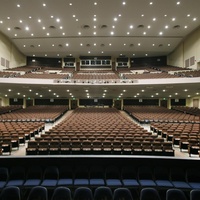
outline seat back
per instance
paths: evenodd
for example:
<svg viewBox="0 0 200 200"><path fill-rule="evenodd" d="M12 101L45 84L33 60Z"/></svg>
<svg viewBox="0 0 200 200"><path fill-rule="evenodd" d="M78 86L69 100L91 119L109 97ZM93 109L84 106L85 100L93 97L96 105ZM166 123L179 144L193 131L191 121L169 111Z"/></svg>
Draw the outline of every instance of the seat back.
<svg viewBox="0 0 200 200"><path fill-rule="evenodd" d="M133 200L132 194L131 193L129 189L125 188L118 188L114 190L113 199L114 200Z"/></svg>
<svg viewBox="0 0 200 200"><path fill-rule="evenodd" d="M112 190L108 187L103 186L96 188L94 192L94 200L111 200L113 199Z"/></svg>
<svg viewBox="0 0 200 200"><path fill-rule="evenodd" d="M1 192L0 196L0 200L21 200L20 189L18 187L14 186L10 186L3 188L3 190Z"/></svg>
<svg viewBox="0 0 200 200"><path fill-rule="evenodd" d="M179 189L169 189L168 191L167 189L166 196L166 200L187 200L187 199L183 191Z"/></svg>
<svg viewBox="0 0 200 200"><path fill-rule="evenodd" d="M190 196L190 200L199 200L200 198L200 190L198 189L193 189L192 191L191 189Z"/></svg>
<svg viewBox="0 0 200 200"><path fill-rule="evenodd" d="M27 200L48 200L48 193L46 188L41 186L36 186L32 188L28 196Z"/></svg>
<svg viewBox="0 0 200 200"><path fill-rule="evenodd" d="M140 200L161 200L161 199L158 192L155 188L143 188L140 193Z"/></svg>
<svg viewBox="0 0 200 200"><path fill-rule="evenodd" d="M70 200L72 199L71 194L71 190L69 188L60 186L61 187L58 187L54 190L51 200Z"/></svg>
<svg viewBox="0 0 200 200"><path fill-rule="evenodd" d="M74 197L73 200L93 200L93 195L91 189L87 187L80 187L76 189L74 193Z"/></svg>

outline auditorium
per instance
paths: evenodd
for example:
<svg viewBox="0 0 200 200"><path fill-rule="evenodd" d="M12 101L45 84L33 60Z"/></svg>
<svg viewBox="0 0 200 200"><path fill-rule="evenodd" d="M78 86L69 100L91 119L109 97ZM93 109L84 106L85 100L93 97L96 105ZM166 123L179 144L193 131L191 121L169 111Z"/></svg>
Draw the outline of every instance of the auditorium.
<svg viewBox="0 0 200 200"><path fill-rule="evenodd" d="M200 199L200 21L200 0L61 0L19 0L13 1L0 0L0 159L0 200L163 200L195 200Z"/></svg>

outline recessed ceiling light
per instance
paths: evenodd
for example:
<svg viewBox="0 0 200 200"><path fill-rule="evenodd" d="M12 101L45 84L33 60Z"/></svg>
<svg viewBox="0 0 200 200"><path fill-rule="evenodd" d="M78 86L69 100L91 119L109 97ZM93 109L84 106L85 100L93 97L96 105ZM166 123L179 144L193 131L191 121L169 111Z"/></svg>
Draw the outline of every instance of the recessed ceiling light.
<svg viewBox="0 0 200 200"><path fill-rule="evenodd" d="M152 44L152 46L155 46L155 44Z"/></svg>
<svg viewBox="0 0 200 200"><path fill-rule="evenodd" d="M17 37L17 34L16 34L13 36Z"/></svg>
<svg viewBox="0 0 200 200"><path fill-rule="evenodd" d="M56 22L60 22L60 19L58 18L57 17Z"/></svg>
<svg viewBox="0 0 200 200"><path fill-rule="evenodd" d="M149 25L146 27L149 29L152 27Z"/></svg>
<svg viewBox="0 0 200 200"><path fill-rule="evenodd" d="M125 42L124 45L125 46L126 46Z"/></svg>
<svg viewBox="0 0 200 200"><path fill-rule="evenodd" d="M159 32L159 35L163 35L163 32Z"/></svg>
<svg viewBox="0 0 200 200"><path fill-rule="evenodd" d="M112 31L109 33L112 35L114 35L114 32Z"/></svg>
<svg viewBox="0 0 200 200"><path fill-rule="evenodd" d="M33 16L29 16L29 19L33 18L31 17Z"/></svg>
<svg viewBox="0 0 200 200"><path fill-rule="evenodd" d="M46 5L47 4L43 3L43 7L46 7Z"/></svg>
<svg viewBox="0 0 200 200"><path fill-rule="evenodd" d="M17 7L21 7L20 4L17 4Z"/></svg>
<svg viewBox="0 0 200 200"><path fill-rule="evenodd" d="M187 27L189 26L184 26L185 29L189 28Z"/></svg>
<svg viewBox="0 0 200 200"><path fill-rule="evenodd" d="M69 3L70 6L72 6L72 3Z"/></svg>
<svg viewBox="0 0 200 200"><path fill-rule="evenodd" d="M177 18L172 18L172 21L175 21L176 19Z"/></svg>
<svg viewBox="0 0 200 200"><path fill-rule="evenodd" d="M54 16L51 16L51 18L54 18Z"/></svg>
<svg viewBox="0 0 200 200"><path fill-rule="evenodd" d="M69 46L68 42L67 44L66 42L66 46Z"/></svg>
<svg viewBox="0 0 200 200"><path fill-rule="evenodd" d="M8 21L10 18L11 17L7 17Z"/></svg>
<svg viewBox="0 0 200 200"><path fill-rule="evenodd" d="M97 5L97 2L94 2L94 5Z"/></svg>
<svg viewBox="0 0 200 200"><path fill-rule="evenodd" d="M142 14L141 17L144 17L144 14Z"/></svg>
<svg viewBox="0 0 200 200"><path fill-rule="evenodd" d="M191 95L188 95L188 97L191 97Z"/></svg>
<svg viewBox="0 0 200 200"><path fill-rule="evenodd" d="M185 89L183 90L186 92L189 90Z"/></svg>
<svg viewBox="0 0 200 200"><path fill-rule="evenodd" d="M45 58L47 55L48 54L45 54Z"/></svg>
<svg viewBox="0 0 200 200"><path fill-rule="evenodd" d="M131 28L129 29L133 29L133 25L128 26Z"/></svg>
<svg viewBox="0 0 200 200"><path fill-rule="evenodd" d="M131 34L129 33L131 32L127 32L127 35Z"/></svg>
<svg viewBox="0 0 200 200"><path fill-rule="evenodd" d="M41 21L41 19L38 19L39 24Z"/></svg>
<svg viewBox="0 0 200 200"><path fill-rule="evenodd" d="M113 30L115 27L116 26L112 26Z"/></svg>
<svg viewBox="0 0 200 200"><path fill-rule="evenodd" d="M31 36L34 36L33 32L32 34L31 32Z"/></svg>
<svg viewBox="0 0 200 200"><path fill-rule="evenodd" d="M44 30L47 28L43 27L41 28Z"/></svg>
<svg viewBox="0 0 200 200"><path fill-rule="evenodd" d="M156 21L156 18L153 18L153 21Z"/></svg>
<svg viewBox="0 0 200 200"><path fill-rule="evenodd" d="M28 25L27 27L26 25L25 30L28 31L29 29Z"/></svg>
<svg viewBox="0 0 200 200"><path fill-rule="evenodd" d="M193 18L193 21L196 21L197 19L198 18Z"/></svg>
<svg viewBox="0 0 200 200"><path fill-rule="evenodd" d="M1 25L3 22L4 21L0 21Z"/></svg>
<svg viewBox="0 0 200 200"><path fill-rule="evenodd" d="M19 20L20 23L22 23L22 20Z"/></svg>
<svg viewBox="0 0 200 200"><path fill-rule="evenodd" d="M110 46L113 44L109 43L109 47Z"/></svg>
<svg viewBox="0 0 200 200"><path fill-rule="evenodd" d="M96 32L93 32L94 35L96 35Z"/></svg>
<svg viewBox="0 0 200 200"><path fill-rule="evenodd" d="M65 35L64 31L62 34L63 35Z"/></svg>
<svg viewBox="0 0 200 200"><path fill-rule="evenodd" d="M171 44L168 44L168 46L171 46Z"/></svg>
<svg viewBox="0 0 200 200"><path fill-rule="evenodd" d="M53 47L56 45L52 44Z"/></svg>
<svg viewBox="0 0 200 200"><path fill-rule="evenodd" d="M119 14L117 15L120 17L123 15Z"/></svg>
<svg viewBox="0 0 200 200"><path fill-rule="evenodd" d="M61 27L60 25L60 29L63 29L62 25Z"/></svg>
<svg viewBox="0 0 200 200"><path fill-rule="evenodd" d="M97 19L95 18L93 18L93 21L97 21Z"/></svg>
<svg viewBox="0 0 200 200"><path fill-rule="evenodd" d="M175 4L180 5L180 1L179 1Z"/></svg>
<svg viewBox="0 0 200 200"><path fill-rule="evenodd" d="M26 45L23 45L23 47L26 47Z"/></svg>
<svg viewBox="0 0 200 200"><path fill-rule="evenodd" d="M96 46L96 43L94 43L94 46Z"/></svg>
<svg viewBox="0 0 200 200"><path fill-rule="evenodd" d="M138 42L138 46L141 46L140 42L139 44Z"/></svg>
<svg viewBox="0 0 200 200"><path fill-rule="evenodd" d="M51 34L47 33L45 34L48 36Z"/></svg>
<svg viewBox="0 0 200 200"><path fill-rule="evenodd" d="M165 17L167 17L166 13L164 16Z"/></svg>
<svg viewBox="0 0 200 200"><path fill-rule="evenodd" d="M192 15L188 14L187 13L187 17L190 17Z"/></svg>
<svg viewBox="0 0 200 200"><path fill-rule="evenodd" d="M81 35L81 32L78 32L78 35Z"/></svg>
<svg viewBox="0 0 200 200"><path fill-rule="evenodd" d="M165 29L168 29L170 27L167 25L166 24Z"/></svg>
<svg viewBox="0 0 200 200"><path fill-rule="evenodd" d="M88 51L88 55L89 54L92 52Z"/></svg>
<svg viewBox="0 0 200 200"><path fill-rule="evenodd" d="M146 35L146 32L143 32L143 35Z"/></svg>
<svg viewBox="0 0 200 200"><path fill-rule="evenodd" d="M125 0L123 3L122 1L122 5L126 5L126 4Z"/></svg>
<svg viewBox="0 0 200 200"><path fill-rule="evenodd" d="M83 46L82 42L80 45L81 46Z"/></svg>

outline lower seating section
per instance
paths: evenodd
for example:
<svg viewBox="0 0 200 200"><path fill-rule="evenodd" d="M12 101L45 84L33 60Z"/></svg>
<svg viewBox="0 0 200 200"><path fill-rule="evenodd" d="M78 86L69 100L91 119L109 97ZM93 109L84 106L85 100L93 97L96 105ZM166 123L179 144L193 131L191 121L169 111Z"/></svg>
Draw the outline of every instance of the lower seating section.
<svg viewBox="0 0 200 200"><path fill-rule="evenodd" d="M91 191L92 199L94 198L96 190L103 190L102 187L105 189L110 190L114 199L115 191L118 190L129 191L133 199L140 199L142 193L154 192L152 191L144 192L144 189L148 188L152 188L152 190L157 191L161 199L167 199L168 191L173 189L182 191L188 200L191 192L200 188L200 168L198 160L185 159L163 158L138 158L116 157L84 157L78 156L76 157L69 157L57 158L59 157L45 158L36 157L28 158L13 158L9 159L1 158L0 175L0 188L1 196L5 189L14 186L19 188L23 197L20 199L29 199L29 196L34 188L44 188L48 191L49 199L53 196L56 189L66 187L71 193L72 199L75 199L76 191L82 188L86 188ZM108 196L110 193L108 190L107 192Z"/></svg>
<svg viewBox="0 0 200 200"><path fill-rule="evenodd" d="M19 122L24 121L30 122L33 121L33 122L40 121L50 123L48 122L52 123L56 121L59 118L68 110L68 106L57 105L55 106L51 106L43 105L45 106L39 105L41 106L32 106L28 107L25 109L18 110L14 112L0 115L0 121L4 122L8 122L12 121L16 122L21 121Z"/></svg>
<svg viewBox="0 0 200 200"><path fill-rule="evenodd" d="M112 155L155 155L174 156L174 152L171 142L165 142L164 139L157 138L157 134L153 134L134 122L115 108L79 108L70 113L72 114L40 137L36 137L34 141L29 141L26 151L26 155L48 155L57 154L70 155L68 154L77 155L81 154L90 155L95 155L99 154L103 155L107 154Z"/></svg>
<svg viewBox="0 0 200 200"><path fill-rule="evenodd" d="M151 130L166 139L167 141L172 142L173 146L181 148L180 149L180 151L188 152L189 156L195 155L199 155L200 151L200 141L199 143L200 135L200 124L190 123L166 123L153 122L150 126Z"/></svg>
<svg viewBox="0 0 200 200"><path fill-rule="evenodd" d="M188 122L195 123L199 123L200 119L199 116L192 115L184 113L179 112L179 111L167 109L167 108L156 106L124 106L124 110L128 113L136 120L141 123L160 122L185 122L190 123ZM148 109L148 113L147 111Z"/></svg>
<svg viewBox="0 0 200 200"><path fill-rule="evenodd" d="M0 143L1 153L4 154L11 154L11 153L13 149L19 149L20 145L25 145L25 142L33 137L34 137L40 133L44 130L45 124L44 122L0 122Z"/></svg>

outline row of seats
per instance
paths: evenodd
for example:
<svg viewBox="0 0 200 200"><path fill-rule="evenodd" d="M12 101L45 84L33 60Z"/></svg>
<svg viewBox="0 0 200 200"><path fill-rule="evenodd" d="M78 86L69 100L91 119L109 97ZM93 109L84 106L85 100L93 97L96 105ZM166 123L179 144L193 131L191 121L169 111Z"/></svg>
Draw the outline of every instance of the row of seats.
<svg viewBox="0 0 200 200"><path fill-rule="evenodd" d="M43 200L95 200L132 200L137 199L132 196L130 189L124 188L118 188L113 191L108 187L99 187L94 190L94 193L89 187L78 187L73 193L68 187L56 187L53 191L51 198L46 187L39 186L33 187L27 196L23 196L20 188L13 186L9 186L11 187L4 188L0 195L0 200L12 200L10 199L19 200L34 200L38 199ZM159 193L156 189L152 188L145 188L140 191L138 200L161 200ZM187 197L183 191L178 189L170 189L166 191L166 198L162 199L171 200L187 200ZM200 190L192 190L189 195L189 200L199 200L200 196Z"/></svg>
<svg viewBox="0 0 200 200"><path fill-rule="evenodd" d="M193 189L200 189L200 170L197 168L188 168L184 169L180 167L173 167L169 168L162 166L156 166L151 168L147 166L140 166L136 167L132 166L125 166L120 168L115 166L111 165L105 167L101 166L77 166L77 167L62 165L64 166L50 166L42 168L41 166L30 166L27 170L21 166L14 166L9 169L5 167L0 167L0 190L8 186L15 186L26 189L31 188L35 186L41 186L50 188L54 188L58 186L64 186L72 188L76 188L81 186L85 186L89 187L94 188L101 186L105 186L113 188L122 187L141 189L147 187L152 187L158 189L168 189L172 188L181 189L185 191L189 191Z"/></svg>
<svg viewBox="0 0 200 200"><path fill-rule="evenodd" d="M103 140L105 141L97 140L82 140L84 141L78 140L51 140L41 139L43 140L29 141L26 150L26 155L60 155L58 154L67 155L81 155L79 154L88 155L108 155L149 155L170 156L174 156L174 150L171 142L149 141L137 140L133 141L127 140L122 141L118 140Z"/></svg>
<svg viewBox="0 0 200 200"><path fill-rule="evenodd" d="M173 110L168 109L163 107L155 106L124 106L124 110L130 114L133 118L142 123L159 122L185 122L190 123L188 122L195 123L199 123L199 116L192 115L180 112ZM145 111L149 110L148 111L148 112Z"/></svg>

